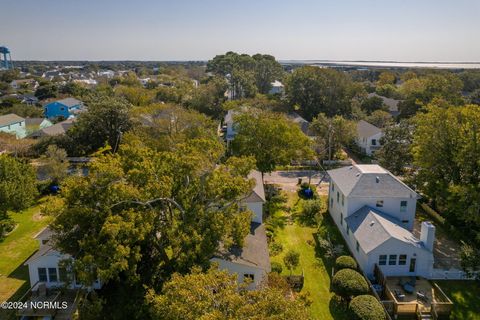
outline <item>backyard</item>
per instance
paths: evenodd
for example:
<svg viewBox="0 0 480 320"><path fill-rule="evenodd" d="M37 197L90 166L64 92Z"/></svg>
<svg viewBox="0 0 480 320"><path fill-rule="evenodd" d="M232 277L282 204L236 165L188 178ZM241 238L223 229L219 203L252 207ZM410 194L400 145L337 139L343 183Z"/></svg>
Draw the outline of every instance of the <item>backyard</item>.
<svg viewBox="0 0 480 320"><path fill-rule="evenodd" d="M289 275L290 273L282 262L286 252L292 249L296 251L300 254L300 261L299 266L292 270L292 275L299 275L304 274L304 285L301 292L309 292L313 302L309 308L311 315L314 319L348 319L344 306L338 305L333 293L330 292L330 280L332 269L333 259L325 257L318 244L319 230L323 234L327 233L333 238L338 240L340 236L335 226L326 212L322 212L324 216L320 223L320 227L314 222L309 223L302 220L298 215L302 202L296 192L282 191L287 200L284 204L271 206L271 214L267 222L274 231L274 241L283 245L283 250L277 254L271 254L271 261L281 263L283 268L282 275ZM324 201L326 207L326 196L320 199Z"/></svg>
<svg viewBox="0 0 480 320"><path fill-rule="evenodd" d="M40 211L41 201L40 203L24 211L11 213L11 216L17 224L14 230L2 241L0 241L0 302L9 300L14 300L19 298L27 291L30 286L27 267L23 265L24 261L38 249L38 243L33 237L49 223L50 218L42 215Z"/></svg>
<svg viewBox="0 0 480 320"><path fill-rule="evenodd" d="M480 306L479 302L480 296L480 285L478 281L458 281L447 280L443 281L436 281L447 296L451 299L454 304L451 319L462 320L480 319Z"/></svg>

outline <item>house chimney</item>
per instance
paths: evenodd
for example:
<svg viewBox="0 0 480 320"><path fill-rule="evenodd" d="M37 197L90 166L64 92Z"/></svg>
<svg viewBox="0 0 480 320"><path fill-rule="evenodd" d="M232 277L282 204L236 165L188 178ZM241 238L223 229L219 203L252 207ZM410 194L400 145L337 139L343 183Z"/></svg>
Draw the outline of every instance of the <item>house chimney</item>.
<svg viewBox="0 0 480 320"><path fill-rule="evenodd" d="M435 227L432 223L428 221L424 221L421 225L421 229L420 238L421 242L424 244L425 248L432 252L433 252L433 248L435 236Z"/></svg>

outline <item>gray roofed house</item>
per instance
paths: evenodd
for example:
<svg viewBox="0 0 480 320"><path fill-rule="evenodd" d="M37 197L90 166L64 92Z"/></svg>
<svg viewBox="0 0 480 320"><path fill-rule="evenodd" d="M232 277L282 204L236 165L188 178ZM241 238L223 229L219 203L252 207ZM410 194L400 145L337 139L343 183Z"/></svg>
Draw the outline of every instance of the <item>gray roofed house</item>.
<svg viewBox="0 0 480 320"><path fill-rule="evenodd" d="M398 220L368 206L364 206L346 218L345 220L355 237L359 242L362 249L367 253L373 250L388 240L392 238L396 239L420 248L424 248L423 243L418 239L414 237L412 233L401 226L402 222Z"/></svg>
<svg viewBox="0 0 480 320"><path fill-rule="evenodd" d="M379 128L361 119L357 124L357 133L355 141L361 150L366 154L370 156L381 147L380 140L383 136L383 131Z"/></svg>
<svg viewBox="0 0 480 320"><path fill-rule="evenodd" d="M0 127L4 127L10 125L12 125L20 122L24 122L25 120L25 119L15 114L8 114L0 116Z"/></svg>
<svg viewBox="0 0 480 320"><path fill-rule="evenodd" d="M372 195L379 197L410 198L418 199L419 195L413 190L391 173L380 166L375 164L364 164L360 165L356 165L330 170L327 172L345 196L354 197L372 197Z"/></svg>
<svg viewBox="0 0 480 320"><path fill-rule="evenodd" d="M262 224L252 222L250 228L250 232L245 238L243 247L233 246L226 251L221 245L215 256L224 260L249 266L257 267L266 270L270 271L270 263L268 247L265 226Z"/></svg>
<svg viewBox="0 0 480 320"><path fill-rule="evenodd" d="M69 98L62 99L57 101L57 102L62 104L68 107L72 107L76 106L80 104L82 104L83 103L79 100L78 99L69 97Z"/></svg>
<svg viewBox="0 0 480 320"><path fill-rule="evenodd" d="M308 136L313 136L309 129L310 123L305 119L295 112L294 112L287 114L287 118L298 125L303 133Z"/></svg>
<svg viewBox="0 0 480 320"><path fill-rule="evenodd" d="M38 138L46 136L55 136L64 134L73 126L75 119L68 119L66 120L58 123L48 127L42 129L35 132L30 135L31 138Z"/></svg>
<svg viewBox="0 0 480 320"><path fill-rule="evenodd" d="M362 120L360 120L357 124L357 132L358 136L367 138L382 132L382 130L366 121Z"/></svg>
<svg viewBox="0 0 480 320"><path fill-rule="evenodd" d="M255 202L260 201L264 202L266 201L264 188L263 186L262 173L256 170L253 170L249 173L248 178L250 179L254 179L255 181L255 185L252 192L244 201L247 202Z"/></svg>
<svg viewBox="0 0 480 320"><path fill-rule="evenodd" d="M374 97L378 97L382 99L384 103L388 108L389 109L389 113L393 116L397 116L399 114L398 105L400 101L392 98L388 98L383 96L381 96L376 93L369 93L368 96L369 98Z"/></svg>

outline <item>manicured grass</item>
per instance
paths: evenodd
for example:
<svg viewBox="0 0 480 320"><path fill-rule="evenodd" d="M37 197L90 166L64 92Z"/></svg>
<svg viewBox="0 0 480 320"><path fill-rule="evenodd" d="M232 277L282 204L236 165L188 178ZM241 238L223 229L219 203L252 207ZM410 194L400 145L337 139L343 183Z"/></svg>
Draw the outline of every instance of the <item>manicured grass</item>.
<svg viewBox="0 0 480 320"><path fill-rule="evenodd" d="M34 253L38 248L38 243L33 237L48 224L51 219L40 214L40 203L22 212L17 212L11 213L11 217L16 221L16 228L2 241L0 241L0 302L19 298L28 290L29 286L28 268L23 265L24 261Z"/></svg>
<svg viewBox="0 0 480 320"><path fill-rule="evenodd" d="M436 281L445 294L451 299L454 304L453 310L451 315L451 319L462 320L480 319L480 284L475 281Z"/></svg>
<svg viewBox="0 0 480 320"><path fill-rule="evenodd" d="M284 208L280 207L273 211L268 223L275 227L275 242L283 244L283 249L281 253L270 258L272 262L278 262L282 264L283 268L282 274L286 276L290 274L283 263L283 258L286 252L291 249L300 253L300 265L291 273L297 275L304 274L304 286L301 292L308 291L313 302L309 308L312 318L321 320L338 319L348 319L342 307L337 306L333 293L330 292L330 276L332 271L331 266L333 262L323 256L317 246L315 239L317 235L318 229L315 225L310 226L300 222L295 216L295 209L299 209L299 199L296 193L291 192L287 193L288 201ZM328 225L329 221L326 216L322 224L329 232L333 230L334 226Z"/></svg>

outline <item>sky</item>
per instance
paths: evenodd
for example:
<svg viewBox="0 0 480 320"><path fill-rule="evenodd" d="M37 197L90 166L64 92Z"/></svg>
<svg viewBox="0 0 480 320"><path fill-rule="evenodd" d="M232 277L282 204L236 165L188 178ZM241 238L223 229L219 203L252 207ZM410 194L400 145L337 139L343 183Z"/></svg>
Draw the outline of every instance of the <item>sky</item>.
<svg viewBox="0 0 480 320"><path fill-rule="evenodd" d="M331 60L476 62L480 61L480 0L275 0L100 0L0 0L0 44L10 48L13 60L206 60L228 51L252 54L257 53L268 53L281 60Z"/></svg>

